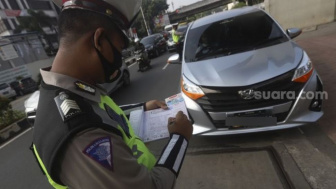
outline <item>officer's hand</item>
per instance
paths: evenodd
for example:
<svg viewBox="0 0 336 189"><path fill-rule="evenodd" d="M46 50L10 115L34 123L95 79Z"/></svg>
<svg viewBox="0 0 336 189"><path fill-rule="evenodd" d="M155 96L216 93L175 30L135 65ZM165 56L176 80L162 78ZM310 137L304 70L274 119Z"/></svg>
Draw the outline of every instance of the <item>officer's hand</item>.
<svg viewBox="0 0 336 189"><path fill-rule="evenodd" d="M170 117L168 120L168 129L169 133L174 133L179 134L183 136L189 141L192 135L193 129L191 122L190 122L185 114L181 111L180 111L177 113L175 118Z"/></svg>
<svg viewBox="0 0 336 189"><path fill-rule="evenodd" d="M145 107L146 105L146 110L151 110L160 108L164 109L168 109L167 104L166 106L165 102L156 100L152 100L147 102L146 101Z"/></svg>

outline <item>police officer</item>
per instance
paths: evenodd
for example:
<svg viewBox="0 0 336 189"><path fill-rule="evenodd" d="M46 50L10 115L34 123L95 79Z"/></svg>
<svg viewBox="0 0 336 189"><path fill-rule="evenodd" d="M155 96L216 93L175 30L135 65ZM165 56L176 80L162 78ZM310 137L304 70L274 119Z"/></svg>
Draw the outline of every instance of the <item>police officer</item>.
<svg viewBox="0 0 336 189"><path fill-rule="evenodd" d="M175 44L176 50L178 52L180 61L182 60L182 53L183 49L182 44L180 41L180 37L184 34L181 32L179 32L177 31L178 25L176 22L175 24L173 24L172 34L172 38Z"/></svg>
<svg viewBox="0 0 336 189"><path fill-rule="evenodd" d="M176 117L167 119L168 130L170 134L170 139L158 159L148 150L146 146L135 134L125 114L97 83L112 82L121 74L119 69L122 63L121 50L127 46L128 40L123 31L129 28L139 11L141 1L135 0L59 0L54 2L62 6L59 21L60 48L54 60L52 67L41 69L42 81L40 91L40 96L34 128L33 150L41 167L48 178L49 183L56 188L77 188L81 189L106 188L126 189L131 188L172 188L179 173L192 132L192 124L182 112L177 113ZM163 102L155 100L141 104L135 105L148 110L158 108L167 108Z"/></svg>

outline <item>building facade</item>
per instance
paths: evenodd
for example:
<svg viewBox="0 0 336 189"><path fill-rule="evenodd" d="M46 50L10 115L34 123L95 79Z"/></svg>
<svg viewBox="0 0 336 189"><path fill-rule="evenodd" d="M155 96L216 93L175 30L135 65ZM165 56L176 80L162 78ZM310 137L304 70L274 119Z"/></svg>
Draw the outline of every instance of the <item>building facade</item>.
<svg viewBox="0 0 336 189"><path fill-rule="evenodd" d="M21 16L30 16L27 10L41 11L52 19L54 19L55 26L56 26L59 10L59 8L53 4L52 0L0 0L0 36L10 35L14 34L15 29L17 29L20 23L17 18ZM56 31L49 28L42 28L46 34L52 34L56 32Z"/></svg>
<svg viewBox="0 0 336 189"><path fill-rule="evenodd" d="M0 83L8 83L17 79L20 78L29 76L36 80L38 73L39 67L43 65L45 61L49 66L51 57L56 51L58 48L57 25L57 21L60 10L51 0L0 0ZM39 27L44 31L37 32L31 31L27 31L24 27L20 27L20 19L31 16L32 11L48 18L48 26L42 25L39 19L37 20Z"/></svg>

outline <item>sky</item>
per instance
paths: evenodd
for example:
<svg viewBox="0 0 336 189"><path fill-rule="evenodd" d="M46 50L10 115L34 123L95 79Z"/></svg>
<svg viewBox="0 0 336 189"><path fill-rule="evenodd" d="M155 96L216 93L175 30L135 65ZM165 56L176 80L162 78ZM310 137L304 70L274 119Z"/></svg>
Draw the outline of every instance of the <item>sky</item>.
<svg viewBox="0 0 336 189"><path fill-rule="evenodd" d="M175 10L181 7L182 6L189 5L199 1L201 0L167 0L167 4L169 5L169 9L167 10L172 11L173 11L172 3L173 1L174 6L174 10Z"/></svg>

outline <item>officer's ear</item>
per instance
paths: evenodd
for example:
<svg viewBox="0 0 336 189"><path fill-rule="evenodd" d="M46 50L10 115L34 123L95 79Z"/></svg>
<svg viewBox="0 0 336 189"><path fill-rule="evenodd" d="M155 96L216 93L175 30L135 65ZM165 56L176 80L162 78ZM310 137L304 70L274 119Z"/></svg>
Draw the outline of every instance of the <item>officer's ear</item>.
<svg viewBox="0 0 336 189"><path fill-rule="evenodd" d="M102 51L102 41L104 38L105 32L104 28L98 28L95 30L94 37L94 44L95 48L99 50L100 51Z"/></svg>

